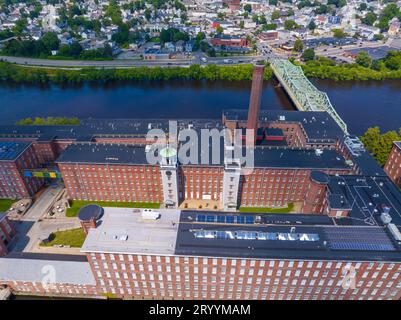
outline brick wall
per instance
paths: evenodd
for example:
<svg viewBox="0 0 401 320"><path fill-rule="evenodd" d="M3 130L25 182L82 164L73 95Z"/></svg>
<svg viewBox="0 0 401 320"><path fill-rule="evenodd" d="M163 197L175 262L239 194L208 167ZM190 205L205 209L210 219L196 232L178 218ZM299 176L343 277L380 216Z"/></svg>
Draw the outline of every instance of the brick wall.
<svg viewBox="0 0 401 320"><path fill-rule="evenodd" d="M394 143L388 159L384 167L384 170L395 184L399 186L401 186L401 148L399 147L395 144Z"/></svg>
<svg viewBox="0 0 401 320"><path fill-rule="evenodd" d="M59 164L59 168L62 174L63 178L68 194L71 199L82 200L87 200L133 202L163 202L163 196L160 171L159 166L129 165L123 165L67 164Z"/></svg>
<svg viewBox="0 0 401 320"><path fill-rule="evenodd" d="M324 300L337 299L365 300L370 299L386 299L397 300L401 298L400 263L378 262L315 261L311 260L263 260L224 258L215 258L114 254L89 253L88 258L94 273L99 291L103 293L112 293L122 297L154 299L282 299L290 300L309 299L320 299ZM352 287L348 289L343 287L349 273ZM355 270L354 274L346 270Z"/></svg>

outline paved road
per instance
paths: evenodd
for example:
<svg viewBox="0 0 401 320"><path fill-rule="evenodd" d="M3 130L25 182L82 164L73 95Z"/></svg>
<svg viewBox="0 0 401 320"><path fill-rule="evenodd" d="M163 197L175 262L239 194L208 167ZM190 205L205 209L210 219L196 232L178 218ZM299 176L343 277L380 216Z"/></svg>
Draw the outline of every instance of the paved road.
<svg viewBox="0 0 401 320"><path fill-rule="evenodd" d="M48 187L41 196L37 200L20 220L16 222L17 236L13 243L11 245L11 251L16 252L29 251L33 244L37 242L38 240L43 234L40 227L41 223L37 221L39 221L48 211L53 202L58 195L62 189L60 186L55 187Z"/></svg>
<svg viewBox="0 0 401 320"><path fill-rule="evenodd" d="M84 67L111 68L122 68L146 66L152 67L153 66L165 67L178 66L188 67L192 64L225 64L224 60L229 59L223 57L207 58L207 62L203 63L200 56L196 56L191 60L156 60L152 61L124 60L96 61L68 60L56 60L46 59L26 58L20 57L0 56L0 60L6 61L22 65L56 67L73 67L77 68ZM250 63L253 59L258 58L255 56L240 56L231 59L238 63Z"/></svg>

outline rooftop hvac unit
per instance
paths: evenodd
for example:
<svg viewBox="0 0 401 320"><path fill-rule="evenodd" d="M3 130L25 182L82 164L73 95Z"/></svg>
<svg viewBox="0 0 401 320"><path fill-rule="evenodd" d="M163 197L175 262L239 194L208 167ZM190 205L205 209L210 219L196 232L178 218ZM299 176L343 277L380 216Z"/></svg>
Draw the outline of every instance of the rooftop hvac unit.
<svg viewBox="0 0 401 320"><path fill-rule="evenodd" d="M315 155L318 156L322 155L323 154L323 150L319 149L316 149L315 151Z"/></svg>
<svg viewBox="0 0 401 320"><path fill-rule="evenodd" d="M159 219L161 215L160 214L158 211L154 211L150 209L143 209L142 212L142 219L147 220L155 220Z"/></svg>
<svg viewBox="0 0 401 320"><path fill-rule="evenodd" d="M401 234L399 230L395 224L391 223L390 223L387 225L390 232L392 234L396 241L397 241L401 242Z"/></svg>
<svg viewBox="0 0 401 320"><path fill-rule="evenodd" d="M385 212L382 212L380 218L382 220L383 224L389 224L392 220L392 218L389 213Z"/></svg>

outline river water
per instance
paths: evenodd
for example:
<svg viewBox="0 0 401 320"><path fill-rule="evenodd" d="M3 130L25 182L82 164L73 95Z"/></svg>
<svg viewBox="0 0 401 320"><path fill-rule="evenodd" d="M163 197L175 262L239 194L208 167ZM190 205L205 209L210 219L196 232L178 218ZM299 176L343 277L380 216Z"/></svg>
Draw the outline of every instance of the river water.
<svg viewBox="0 0 401 320"><path fill-rule="evenodd" d="M24 117L47 116L75 116L83 118L220 118L222 109L237 108L248 108L251 81L214 81L216 82L175 80L166 82L156 81L114 83L101 85L97 84L58 86L45 86L10 84L0 84L0 122L13 122ZM368 127L379 125L383 131L401 128L401 80L354 82L336 82L328 80L314 80L315 85L321 90L326 91L334 107L348 125L350 132L361 135ZM293 105L280 87L272 80L265 82L262 100L262 109L277 109L294 110Z"/></svg>

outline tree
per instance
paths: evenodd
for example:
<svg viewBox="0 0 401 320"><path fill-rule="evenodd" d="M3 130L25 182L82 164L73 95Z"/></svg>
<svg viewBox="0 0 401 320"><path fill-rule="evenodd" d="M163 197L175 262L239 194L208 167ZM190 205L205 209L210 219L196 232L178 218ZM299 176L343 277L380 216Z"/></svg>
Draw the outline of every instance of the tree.
<svg viewBox="0 0 401 320"><path fill-rule="evenodd" d="M367 3L364 3L364 2L360 4L358 8L359 11L363 11L367 10L368 6L367 7Z"/></svg>
<svg viewBox="0 0 401 320"><path fill-rule="evenodd" d="M147 8L144 13L146 20L148 20L148 22L151 18L151 12L149 8Z"/></svg>
<svg viewBox="0 0 401 320"><path fill-rule="evenodd" d="M22 34L27 26L28 22L27 23L27 19L23 18L18 20L13 28L13 32L17 35L22 35Z"/></svg>
<svg viewBox="0 0 401 320"><path fill-rule="evenodd" d="M243 9L249 13L252 11L252 6L249 4L245 4L247 5L244 5Z"/></svg>
<svg viewBox="0 0 401 320"><path fill-rule="evenodd" d="M397 5L398 4L392 3L388 5L383 9L383 10L381 14L382 16L387 18L390 20L395 17L401 16L400 15L400 10Z"/></svg>
<svg viewBox="0 0 401 320"><path fill-rule="evenodd" d="M287 30L291 30L299 28L298 24L293 20L286 20L284 23L284 28Z"/></svg>
<svg viewBox="0 0 401 320"><path fill-rule="evenodd" d="M379 28L381 32L384 32L388 30L389 28L389 19L386 17L381 17L379 21L375 26Z"/></svg>
<svg viewBox="0 0 401 320"><path fill-rule="evenodd" d="M355 61L358 65L365 67L370 67L372 63L372 59L371 58L366 51L362 51L357 54Z"/></svg>
<svg viewBox="0 0 401 320"><path fill-rule="evenodd" d="M381 135L379 127L378 126L373 128L369 128L360 138L364 145L367 151L369 151L380 165L384 165L392 148L393 142L401 139L401 135L394 131L389 131Z"/></svg>
<svg viewBox="0 0 401 320"><path fill-rule="evenodd" d="M296 41L295 39L294 46L294 50L298 52L302 52L304 47L302 40L298 39Z"/></svg>
<svg viewBox="0 0 401 320"><path fill-rule="evenodd" d="M45 46L49 51L56 50L58 49L60 44L60 40L58 38L56 33L54 32L48 32L44 34L41 39L43 42Z"/></svg>
<svg viewBox="0 0 401 320"><path fill-rule="evenodd" d="M222 27L220 26L219 25L216 29L216 31L218 34L222 34L224 31Z"/></svg>
<svg viewBox="0 0 401 320"><path fill-rule="evenodd" d="M123 23L118 27L118 31L112 35L112 40L121 45L128 43L129 39L129 27L128 25Z"/></svg>
<svg viewBox="0 0 401 320"><path fill-rule="evenodd" d="M318 14L324 14L328 13L328 9L327 5L321 5L323 4L319 5L315 10L315 13Z"/></svg>
<svg viewBox="0 0 401 320"><path fill-rule="evenodd" d="M347 36L347 32L346 34L342 29L332 29L333 35L334 37L338 39L343 38L345 38Z"/></svg>
<svg viewBox="0 0 401 320"><path fill-rule="evenodd" d="M242 29L244 29L244 22L242 19L239 24L239 27Z"/></svg>
<svg viewBox="0 0 401 320"><path fill-rule="evenodd" d="M34 10L30 11L29 16L32 19L38 18L39 15L42 9L42 5L38 3L37 3L34 8Z"/></svg>
<svg viewBox="0 0 401 320"><path fill-rule="evenodd" d="M206 37L204 33L202 32L198 32L196 36L196 40L199 41L204 40Z"/></svg>
<svg viewBox="0 0 401 320"><path fill-rule="evenodd" d="M6 29L0 32L0 40L2 40L10 38L14 36L14 34L10 29Z"/></svg>
<svg viewBox="0 0 401 320"><path fill-rule="evenodd" d="M311 30L315 30L316 28L317 27L315 22L313 21L315 20L311 20L309 24L308 23L308 28Z"/></svg>
<svg viewBox="0 0 401 320"><path fill-rule="evenodd" d="M189 40L189 37L187 33L183 32L176 28L170 28L166 29L163 29L160 33L160 39L162 43L169 42L175 42L180 40L187 41ZM201 36L203 35L199 35L200 38L203 37L205 35ZM196 40L199 41L201 40Z"/></svg>
<svg viewBox="0 0 401 320"><path fill-rule="evenodd" d="M277 6L278 2L278 0L269 0L269 5L272 5Z"/></svg>
<svg viewBox="0 0 401 320"><path fill-rule="evenodd" d="M328 0L327 3L329 5L333 5L337 7L338 8L342 7L346 5L346 0Z"/></svg>
<svg viewBox="0 0 401 320"><path fill-rule="evenodd" d="M273 23L269 23L271 24L266 24L263 26L263 30L276 30L277 28L277 24Z"/></svg>
<svg viewBox="0 0 401 320"><path fill-rule="evenodd" d="M273 11L271 17L272 20L276 20L280 18L280 13L277 11Z"/></svg>
<svg viewBox="0 0 401 320"><path fill-rule="evenodd" d="M216 55L215 49L214 48L210 48L207 50L207 54L211 57L215 57Z"/></svg>
<svg viewBox="0 0 401 320"><path fill-rule="evenodd" d="M82 46L77 42L75 42L71 44L70 49L70 56L74 57L78 57L81 53L83 50Z"/></svg>
<svg viewBox="0 0 401 320"><path fill-rule="evenodd" d="M315 59L315 53L313 49L311 48L309 49L307 49L303 52L302 57L303 61L310 61Z"/></svg>
<svg viewBox="0 0 401 320"><path fill-rule="evenodd" d="M368 12L365 16L365 17L361 19L362 23L366 24L367 25L372 26L377 19L377 15L376 14L372 12Z"/></svg>
<svg viewBox="0 0 401 320"><path fill-rule="evenodd" d="M399 70L401 66L401 57L393 56L389 56L391 57L386 57L385 61L385 65L388 69L393 70Z"/></svg>

